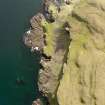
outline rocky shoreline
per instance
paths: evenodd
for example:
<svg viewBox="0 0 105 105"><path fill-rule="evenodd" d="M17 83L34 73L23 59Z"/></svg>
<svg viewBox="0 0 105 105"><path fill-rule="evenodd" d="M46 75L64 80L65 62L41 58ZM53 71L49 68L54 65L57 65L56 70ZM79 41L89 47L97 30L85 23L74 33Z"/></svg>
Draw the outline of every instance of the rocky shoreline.
<svg viewBox="0 0 105 105"><path fill-rule="evenodd" d="M66 62L68 50L68 47L70 43L69 32L69 25L65 22L64 24L62 23L63 26L61 29L60 26L59 26L57 30L56 29L55 27L54 31L58 31L59 32L55 32L59 35L53 36L56 37L56 38L54 42L56 45L53 46L54 51L55 50L51 55L45 52L44 51L44 47L48 46L47 45L46 37L46 30L47 30L45 26L40 22L44 21L49 24L54 22L57 19L53 19L57 17L53 16L53 13L50 13L54 10L50 11L49 9L50 5L54 6L54 7L58 13L59 12L60 4L57 3L62 3L58 0L45 0L43 4L43 8L44 8L42 13L39 13L33 17L32 18L30 21L31 26L30 30L25 33L24 37L24 41L25 45L29 47L29 49L30 47L32 52L38 52L42 55L40 63L42 66L39 73L39 82L38 80L39 91L44 95L42 96L48 97L49 102L53 100L56 101L52 103L58 104L57 103L56 97L56 93L59 83L59 81L61 77L63 71L62 71L64 63ZM55 66L55 70L58 69L55 73L53 69L54 65ZM62 35L62 38L60 38L60 35ZM65 41L62 43L63 39ZM68 28L68 30L65 29ZM66 34L68 35L63 35ZM59 8L58 6L59 4ZM62 34L63 33L65 34Z"/></svg>
<svg viewBox="0 0 105 105"><path fill-rule="evenodd" d="M48 105L100 105L99 103L100 101L101 105L105 105L105 100L104 102L105 95L101 93L98 93L98 90L103 92L104 94L104 90L99 88L105 84L103 80L105 80L105 79L97 76L101 74L104 78L105 75L103 72L104 68L105 54L104 55L105 49L104 37L105 31L105 24L104 26L105 18L105 11L104 6L105 8L105 1L95 0L43 0L43 9L42 13L39 13L36 15L30 20L31 26L30 30L25 33L24 38L24 44L30 48L32 52L37 52L41 54L41 58L40 63L42 67L39 72L39 76L38 81L39 90L45 98L46 97L47 97ZM35 105L40 105L40 103L38 104L36 99L35 104ZM100 96L104 97L102 100ZM97 78L99 78L99 82ZM105 90L105 86L102 88L104 88Z"/></svg>

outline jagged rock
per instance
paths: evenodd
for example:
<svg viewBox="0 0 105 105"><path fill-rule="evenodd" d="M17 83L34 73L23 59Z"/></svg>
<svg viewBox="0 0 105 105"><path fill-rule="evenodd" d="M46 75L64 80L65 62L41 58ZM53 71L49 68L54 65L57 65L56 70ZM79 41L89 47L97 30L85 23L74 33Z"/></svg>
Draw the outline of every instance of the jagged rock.
<svg viewBox="0 0 105 105"><path fill-rule="evenodd" d="M43 14L39 13L38 14L32 17L30 21L30 23L33 29L37 29L37 28L42 31L41 24L42 19L44 19L44 18Z"/></svg>
<svg viewBox="0 0 105 105"><path fill-rule="evenodd" d="M41 25L41 20L45 18L44 17L41 13L39 13L33 17L32 18L30 21L31 25L32 28L28 31L25 33L24 37L24 41L25 45L26 45L31 48L31 51L37 50L41 51L43 49L44 45L44 36L43 29Z"/></svg>
<svg viewBox="0 0 105 105"><path fill-rule="evenodd" d="M35 99L37 100L33 101L32 105L43 105L41 100L39 99Z"/></svg>

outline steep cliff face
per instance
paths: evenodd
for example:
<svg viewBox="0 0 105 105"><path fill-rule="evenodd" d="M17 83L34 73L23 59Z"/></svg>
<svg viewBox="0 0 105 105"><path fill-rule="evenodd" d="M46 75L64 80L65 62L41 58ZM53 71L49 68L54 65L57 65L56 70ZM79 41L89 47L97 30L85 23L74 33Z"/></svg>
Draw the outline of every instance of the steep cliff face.
<svg viewBox="0 0 105 105"><path fill-rule="evenodd" d="M41 63L42 67L39 73L39 79L38 83L39 89L43 94L44 96L48 97L48 102L49 100L50 105L105 105L105 49L105 1L103 0L44 0L44 2L43 13L37 15L31 19L31 31L26 33L26 35L24 39L26 45L30 47L32 48L30 49L38 50L42 55L40 63Z"/></svg>
<svg viewBox="0 0 105 105"><path fill-rule="evenodd" d="M78 5L75 6L73 10L71 15L68 18L69 24L71 25L70 34L71 32L70 36L72 40L70 45L69 47L69 51L67 63L63 69L64 73L59 86L57 93L59 104L60 105L105 105L105 99L104 101L105 95L105 1L103 0L81 0Z"/></svg>

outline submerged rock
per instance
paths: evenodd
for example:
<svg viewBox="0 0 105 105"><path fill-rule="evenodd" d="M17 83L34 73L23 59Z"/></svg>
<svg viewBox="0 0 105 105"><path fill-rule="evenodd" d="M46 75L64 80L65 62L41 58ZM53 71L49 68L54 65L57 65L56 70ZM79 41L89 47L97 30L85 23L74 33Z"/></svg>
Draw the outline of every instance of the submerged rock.
<svg viewBox="0 0 105 105"><path fill-rule="evenodd" d="M16 83L18 86L23 85L25 85L25 82L23 78L17 77L16 82Z"/></svg>

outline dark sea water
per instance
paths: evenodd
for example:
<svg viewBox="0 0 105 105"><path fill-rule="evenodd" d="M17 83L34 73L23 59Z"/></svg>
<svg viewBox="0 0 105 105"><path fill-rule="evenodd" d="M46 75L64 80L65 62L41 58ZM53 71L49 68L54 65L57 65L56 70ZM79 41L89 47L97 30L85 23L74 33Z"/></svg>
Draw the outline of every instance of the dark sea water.
<svg viewBox="0 0 105 105"><path fill-rule="evenodd" d="M39 94L38 95L37 82L37 75L39 67L39 64L37 63L39 59L39 57L30 53L29 49L27 49L24 45L22 41L22 36L24 32L28 29L29 25L29 20L33 15L37 13L41 6L41 0L0 0L0 105L31 105L33 99L35 99ZM21 79L26 83L18 85L17 86L16 81L16 79L20 78Z"/></svg>

